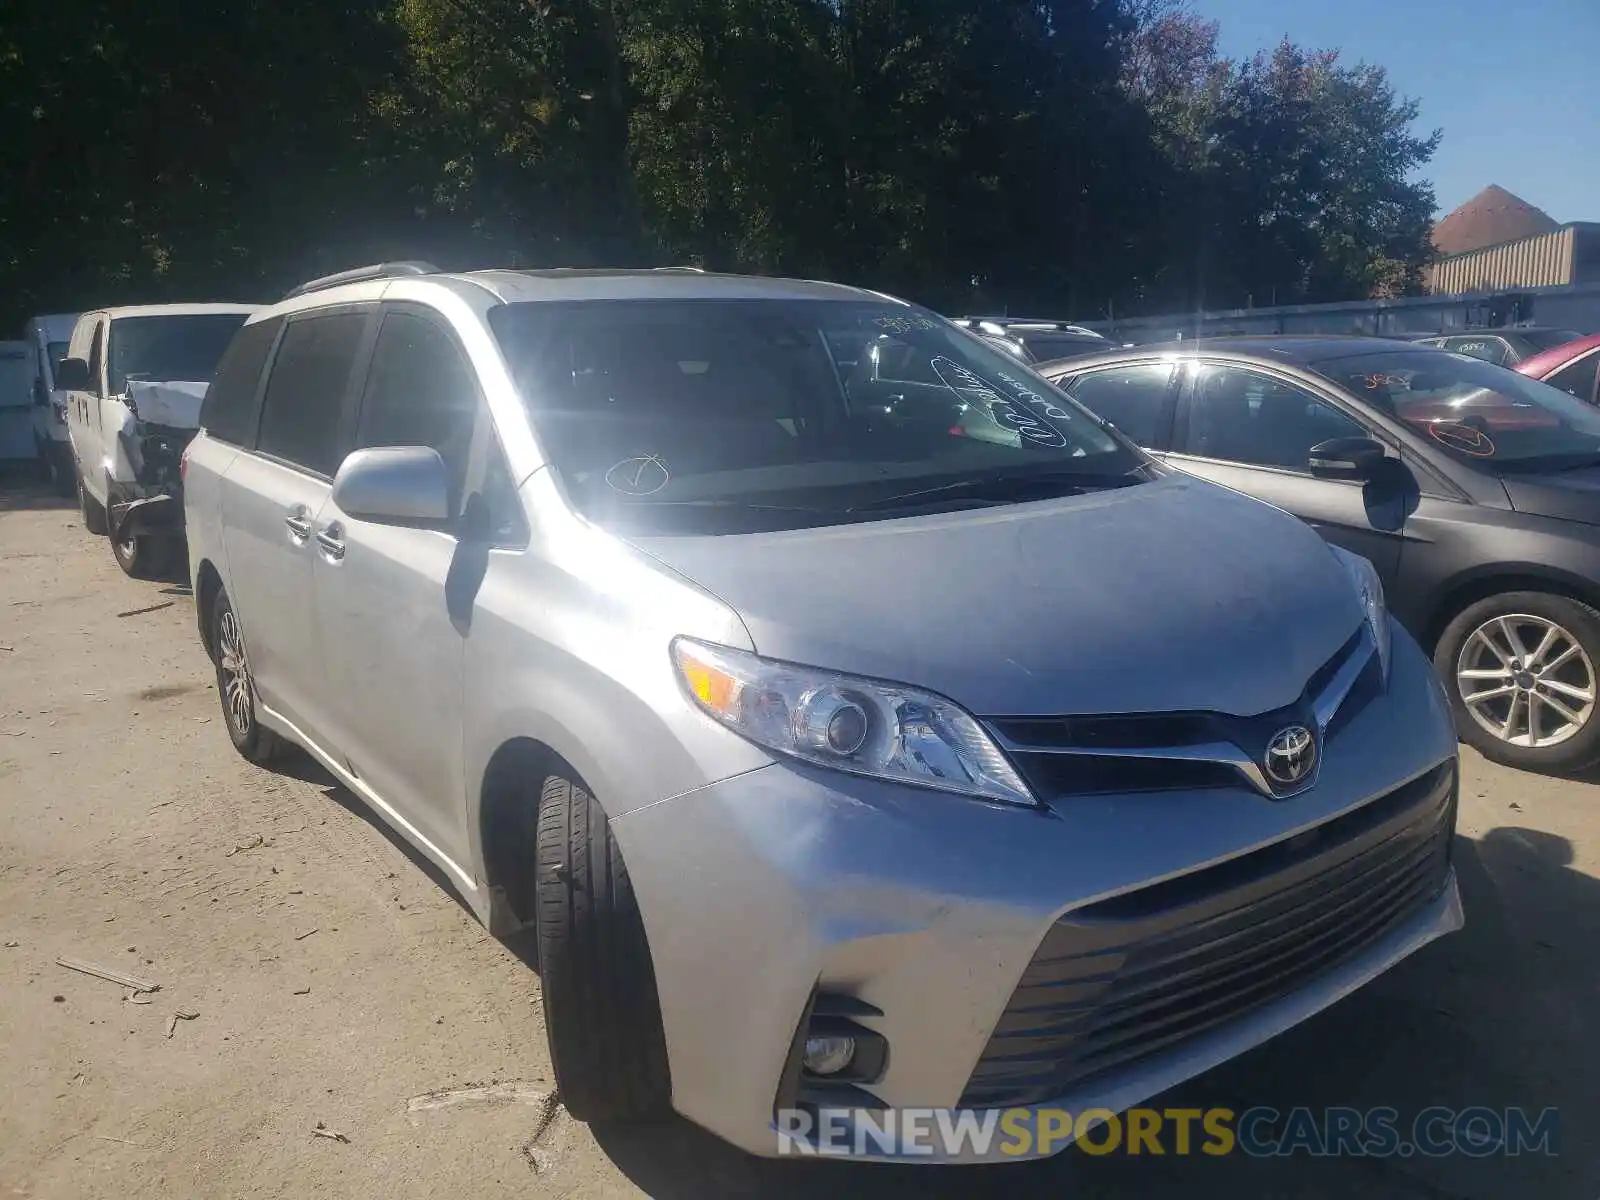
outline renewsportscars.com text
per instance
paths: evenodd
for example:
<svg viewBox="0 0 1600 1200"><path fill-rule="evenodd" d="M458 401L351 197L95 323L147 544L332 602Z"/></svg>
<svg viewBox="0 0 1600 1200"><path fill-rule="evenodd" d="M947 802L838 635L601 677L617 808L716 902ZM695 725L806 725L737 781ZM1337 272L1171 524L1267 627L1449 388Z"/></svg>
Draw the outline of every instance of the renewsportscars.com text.
<svg viewBox="0 0 1600 1200"><path fill-rule="evenodd" d="M1052 1155L1075 1143L1088 1154L1290 1157L1408 1157L1554 1155L1559 1153L1559 1112L1555 1109L1429 1107L1405 1117L1395 1107L1276 1110L1265 1106L1239 1110L1227 1108L1134 1108L1122 1113L1093 1108L1076 1114L1063 1109L1023 1108L978 1111L942 1108L782 1110L776 1127L780 1154L850 1157L896 1157L1003 1161Z"/></svg>

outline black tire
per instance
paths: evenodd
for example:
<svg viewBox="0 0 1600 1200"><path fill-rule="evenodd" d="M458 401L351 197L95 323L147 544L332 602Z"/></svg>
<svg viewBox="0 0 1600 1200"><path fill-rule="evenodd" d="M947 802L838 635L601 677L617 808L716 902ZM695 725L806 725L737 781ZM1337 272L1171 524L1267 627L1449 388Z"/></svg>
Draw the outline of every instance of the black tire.
<svg viewBox="0 0 1600 1200"><path fill-rule="evenodd" d="M56 493L65 498L70 498L75 494L76 484L76 469L68 443L53 440L48 442L46 455L50 480Z"/></svg>
<svg viewBox="0 0 1600 1200"><path fill-rule="evenodd" d="M536 939L549 1043L559 1096L574 1119L592 1122L629 1122L655 1120L670 1112L670 1074L652 962L644 927L623 859L603 809L582 783L554 774L542 786L536 840Z"/></svg>
<svg viewBox="0 0 1600 1200"><path fill-rule="evenodd" d="M217 677L217 688L229 736L236 750L249 761L264 765L284 752L286 744L276 733L261 726L256 715L257 701L250 675L240 627L225 591L219 589L212 605L210 633L210 644ZM242 690L236 692L233 687L237 681ZM237 671L231 664L237 661Z"/></svg>
<svg viewBox="0 0 1600 1200"><path fill-rule="evenodd" d="M172 539L164 536L142 535L131 535L121 539L111 538L112 554L125 574L135 579L152 579L158 577L166 568L172 557Z"/></svg>
<svg viewBox="0 0 1600 1200"><path fill-rule="evenodd" d="M1495 679L1460 681L1457 672L1465 663L1463 652L1475 632L1504 616L1518 632L1518 640L1530 654L1537 648L1527 644L1537 633L1537 622L1548 622L1563 631L1581 650L1550 675L1495 666L1489 670L1504 670L1524 708L1521 722L1511 725L1514 734L1531 732L1526 709L1536 703L1546 715L1552 712L1539 697L1548 695L1575 712L1571 694L1551 691L1553 683L1565 683L1569 688L1585 673L1592 696L1600 666L1600 610L1566 597L1540 592L1510 592L1490 596L1467 607L1448 624L1435 648L1434 665L1449 699L1459 737L1492 761L1520 769L1546 773L1571 773L1600 762L1600 709L1591 698L1584 723L1563 740L1543 746L1514 744L1484 727L1465 703L1463 686L1490 688L1501 686ZM1503 715L1499 700L1479 707L1492 721ZM1545 661L1557 659L1563 643L1556 642ZM1485 661L1476 641L1469 654L1478 654L1473 663ZM1528 625L1517 625L1518 616L1534 619ZM1499 664L1499 655L1486 660ZM1521 686L1531 682L1531 691Z"/></svg>
<svg viewBox="0 0 1600 1200"><path fill-rule="evenodd" d="M80 474L76 476L77 491L83 523L87 532L95 536L107 536L108 530L107 511L86 491Z"/></svg>

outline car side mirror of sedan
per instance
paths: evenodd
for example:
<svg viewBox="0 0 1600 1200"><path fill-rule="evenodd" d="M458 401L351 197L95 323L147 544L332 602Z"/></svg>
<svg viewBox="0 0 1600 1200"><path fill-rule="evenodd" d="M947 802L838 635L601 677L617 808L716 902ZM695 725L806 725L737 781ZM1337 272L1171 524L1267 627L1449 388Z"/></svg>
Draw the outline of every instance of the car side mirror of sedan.
<svg viewBox="0 0 1600 1200"><path fill-rule="evenodd" d="M439 528L452 520L449 473L438 451L428 447L383 447L357 450L346 457L334 478L331 499L348 516L380 524Z"/></svg>
<svg viewBox="0 0 1600 1200"><path fill-rule="evenodd" d="M1371 437L1354 436L1331 439L1312 447L1308 453L1307 465L1312 475L1321 478L1355 480L1367 480L1374 476L1387 456L1384 445Z"/></svg>
<svg viewBox="0 0 1600 1200"><path fill-rule="evenodd" d="M61 359L56 368L55 383L58 390L88 390L90 386L90 374L87 360L82 358L68 357Z"/></svg>

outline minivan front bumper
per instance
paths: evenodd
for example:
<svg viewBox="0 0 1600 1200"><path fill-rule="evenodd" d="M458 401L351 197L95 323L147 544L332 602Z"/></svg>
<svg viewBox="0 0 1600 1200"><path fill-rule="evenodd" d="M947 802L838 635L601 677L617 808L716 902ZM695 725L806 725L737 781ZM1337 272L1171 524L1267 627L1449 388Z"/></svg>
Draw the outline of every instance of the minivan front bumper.
<svg viewBox="0 0 1600 1200"><path fill-rule="evenodd" d="M928 1107L1122 1109L1256 1045L1335 1001L1462 920L1448 849L1455 822L1456 744L1443 695L1421 650L1397 630L1389 689L1345 720L1325 747L1318 783L1293 799L1271 800L1246 787L1072 796L1034 812L784 763L764 767L634 812L613 821L649 936L672 1072L674 1106L686 1116L753 1154L777 1154L776 1110L796 1102ZM808 1015L841 1012L886 1045L886 1062L874 1078L840 1091L795 1078L795 1053Z"/></svg>

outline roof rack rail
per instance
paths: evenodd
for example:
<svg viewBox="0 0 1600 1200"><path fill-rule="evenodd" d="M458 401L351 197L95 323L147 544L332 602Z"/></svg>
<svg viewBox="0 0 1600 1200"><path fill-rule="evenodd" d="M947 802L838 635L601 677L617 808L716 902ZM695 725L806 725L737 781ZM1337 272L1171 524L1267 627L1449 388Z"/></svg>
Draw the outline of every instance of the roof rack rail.
<svg viewBox="0 0 1600 1200"><path fill-rule="evenodd" d="M286 294L283 299L288 300L310 293L352 283L388 278L438 273L439 268L431 263L413 260L381 263L358 267L310 280L299 285Z"/></svg>

